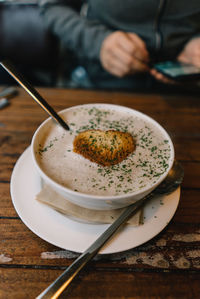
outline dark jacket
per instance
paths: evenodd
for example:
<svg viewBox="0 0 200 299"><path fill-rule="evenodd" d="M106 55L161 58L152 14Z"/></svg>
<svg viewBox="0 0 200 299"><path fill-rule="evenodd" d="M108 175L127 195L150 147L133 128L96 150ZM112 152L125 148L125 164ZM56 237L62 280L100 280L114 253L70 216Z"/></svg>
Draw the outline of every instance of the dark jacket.
<svg viewBox="0 0 200 299"><path fill-rule="evenodd" d="M84 65L85 64L92 79L99 78L99 73L105 73L101 67L99 59L100 49L103 41L107 35L116 30L120 30L128 32L133 32L139 35L145 42L151 58L152 62L175 59L184 46L190 39L200 35L200 0L148 0L88 0L88 8L86 16L80 16L79 11L83 1L75 0L40 0L41 10L47 25L63 42L65 46L75 52Z"/></svg>

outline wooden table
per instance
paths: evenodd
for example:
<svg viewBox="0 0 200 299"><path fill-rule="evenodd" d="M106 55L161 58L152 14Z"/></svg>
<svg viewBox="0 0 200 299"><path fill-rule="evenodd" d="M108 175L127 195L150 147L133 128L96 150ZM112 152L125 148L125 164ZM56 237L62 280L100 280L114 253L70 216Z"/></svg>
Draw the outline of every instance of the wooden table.
<svg viewBox="0 0 200 299"><path fill-rule="evenodd" d="M174 143L177 159L182 162L185 172L181 195L180 205L172 220L162 232L147 243L126 252L116 254L99 256L88 265L71 284L62 298L171 298L200 298L200 100L199 96L185 94L179 95L171 93L167 95L111 92L102 92L60 89L38 89L41 93L57 111L70 106L85 103L110 103L124 105L136 109L149 115L159 122L169 133ZM10 105L0 111L0 298L4 299L11 298L34 298L71 264L78 254L58 248L42 240L28 229L19 218L12 204L10 193L10 180L13 168L17 160L23 152L30 144L33 133L42 121L47 117L46 113L34 102L26 92L19 88L18 96L10 100Z"/></svg>

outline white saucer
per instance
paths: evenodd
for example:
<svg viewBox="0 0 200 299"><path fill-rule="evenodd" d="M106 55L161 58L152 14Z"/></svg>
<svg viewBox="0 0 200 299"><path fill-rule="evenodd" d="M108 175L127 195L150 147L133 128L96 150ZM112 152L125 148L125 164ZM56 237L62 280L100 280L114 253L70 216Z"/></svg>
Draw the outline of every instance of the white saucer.
<svg viewBox="0 0 200 299"><path fill-rule="evenodd" d="M20 218L29 229L44 240L58 247L76 252L82 252L89 247L108 226L107 224L94 224L82 223L71 219L63 215L49 207L35 200L35 195L41 190L41 181L32 162L30 148L29 146L18 160L13 170L11 178L11 195L14 207ZM149 202L144 209L144 224L137 227L127 225L122 228L114 236L100 251L101 254L109 254L124 251L138 246L148 241L162 231L172 218L178 206L180 195L180 188L169 195L160 197Z"/></svg>

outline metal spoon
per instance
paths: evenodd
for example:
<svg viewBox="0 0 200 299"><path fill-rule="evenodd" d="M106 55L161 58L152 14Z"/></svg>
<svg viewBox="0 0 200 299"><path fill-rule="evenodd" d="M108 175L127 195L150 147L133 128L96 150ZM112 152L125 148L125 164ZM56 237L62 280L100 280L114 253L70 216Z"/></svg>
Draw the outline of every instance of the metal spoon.
<svg viewBox="0 0 200 299"><path fill-rule="evenodd" d="M58 298L65 289L84 266L96 255L99 250L105 243L116 231L119 227L123 224L132 216L148 201L155 196L159 194L168 194L174 191L181 183L183 179L184 173L182 166L179 162L175 161L173 166L165 180L152 192L147 196L126 208L122 213L94 243L84 252L64 271L62 275L57 278L54 282L37 297L37 299L45 299L49 298L54 299Z"/></svg>
<svg viewBox="0 0 200 299"><path fill-rule="evenodd" d="M5 70L25 89L41 107L57 122L66 130L70 130L69 126L64 122L64 121L56 112L46 101L36 90L22 75L18 72L11 62L5 61L0 62L0 63Z"/></svg>

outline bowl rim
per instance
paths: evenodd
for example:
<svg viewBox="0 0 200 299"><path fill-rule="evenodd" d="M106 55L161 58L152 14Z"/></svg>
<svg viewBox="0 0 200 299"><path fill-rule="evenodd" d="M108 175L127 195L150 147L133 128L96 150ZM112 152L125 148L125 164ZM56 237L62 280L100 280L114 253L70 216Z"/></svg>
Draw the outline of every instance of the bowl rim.
<svg viewBox="0 0 200 299"><path fill-rule="evenodd" d="M45 125L51 121L53 122L53 119L50 117L43 121L36 130L33 135L31 143L31 154L33 162L39 173L41 177L43 177L45 181L56 188L56 190L60 189L60 191L68 193L76 197L87 198L91 199L106 200L120 199L127 198L125 199L138 196L138 195L146 192L146 194L159 185L166 177L168 173L172 167L174 162L175 156L174 146L171 138L165 128L160 125L156 120L144 113L132 108L121 105L105 103L87 103L89 104L84 104L71 106L62 110L58 112L59 116L68 111L79 108L96 106L100 107L117 108L117 109L122 108L131 112L138 116L141 116L145 120L149 121L160 130L163 135L165 135L167 140L170 147L170 157L168 161L169 166L167 171L162 174L156 182L155 184L152 184L138 190L137 191L124 194L116 195L96 195L84 193L78 191L74 191L71 189L55 181L49 176L44 172L37 161L35 152L34 147L39 132Z"/></svg>

